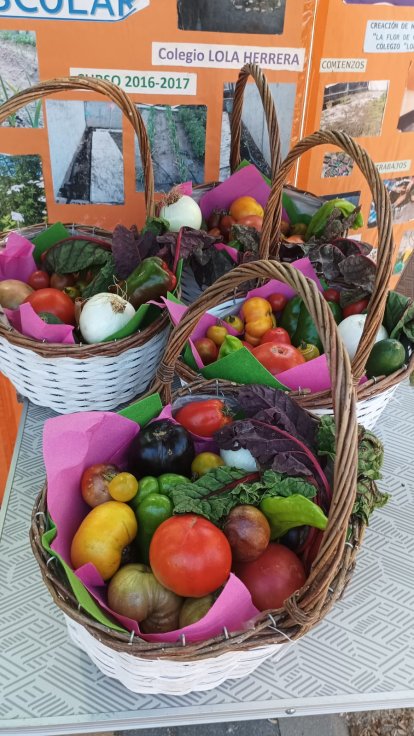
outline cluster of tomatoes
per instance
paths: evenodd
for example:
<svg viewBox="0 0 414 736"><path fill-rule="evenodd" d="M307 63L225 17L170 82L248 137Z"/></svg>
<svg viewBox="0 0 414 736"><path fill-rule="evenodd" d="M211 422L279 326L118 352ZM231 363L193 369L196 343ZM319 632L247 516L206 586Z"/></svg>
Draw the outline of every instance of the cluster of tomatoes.
<svg viewBox="0 0 414 736"><path fill-rule="evenodd" d="M231 230L234 225L240 225L253 228L260 232L262 228L263 217L264 213L263 207L252 196L242 196L233 201L228 212L220 210L214 210L207 220L208 233L213 236L222 238L223 242L228 243L231 239Z"/></svg>
<svg viewBox="0 0 414 736"><path fill-rule="evenodd" d="M295 347L291 343L291 338L287 330L277 325L276 319L277 315L281 314L288 301L284 295L279 293L270 294L266 299L259 297L253 297L245 301L239 314L227 316L216 325L209 327L204 338L195 340L194 345L203 363L207 365L232 353L245 346L267 370L274 375L304 363L308 358L304 351ZM232 327L232 334L229 333L228 327Z"/></svg>

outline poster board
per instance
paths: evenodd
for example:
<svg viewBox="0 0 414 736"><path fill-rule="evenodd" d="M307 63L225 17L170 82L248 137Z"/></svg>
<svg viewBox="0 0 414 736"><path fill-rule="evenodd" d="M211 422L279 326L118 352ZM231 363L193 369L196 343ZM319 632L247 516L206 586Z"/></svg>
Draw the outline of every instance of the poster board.
<svg viewBox="0 0 414 736"><path fill-rule="evenodd" d="M394 223L395 263L391 286L395 286L414 247L414 0L393 0L387 3L370 0L320 0L316 17L311 69L303 129L305 136L320 128L340 128L354 137L367 151L376 164L390 195ZM323 147L312 151L301 160L297 182L299 186L321 195L346 194L361 204L365 225L360 234L363 240L375 245L378 239L375 210L369 188L358 168L343 154L331 147Z"/></svg>
<svg viewBox="0 0 414 736"><path fill-rule="evenodd" d="M0 95L4 99L35 81L70 75L101 76L121 86L138 105L144 119L152 149L157 192L167 191L173 184L189 179L196 183L227 178L229 171L229 115L238 70L248 61L259 63L266 73L277 104L282 135L283 155L300 135L316 0L119 0L0 0ZM0 128L0 229L24 226L44 219L112 227L118 223L143 225L144 214L142 171L132 129L113 104L92 93L81 92L60 94L20 112ZM243 115L243 154L268 168L269 148L259 95L253 84L248 84Z"/></svg>

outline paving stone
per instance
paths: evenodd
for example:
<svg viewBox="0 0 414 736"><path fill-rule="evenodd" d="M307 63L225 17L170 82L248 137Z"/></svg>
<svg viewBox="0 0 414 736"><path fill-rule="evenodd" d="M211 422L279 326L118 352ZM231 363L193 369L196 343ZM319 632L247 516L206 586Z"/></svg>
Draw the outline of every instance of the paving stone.
<svg viewBox="0 0 414 736"><path fill-rule="evenodd" d="M251 721L246 721L197 725L151 729L117 732L113 736L281 736L277 720L255 720ZM336 734L329 734L319 733L318 736L336 736Z"/></svg>
<svg viewBox="0 0 414 736"><path fill-rule="evenodd" d="M319 716L312 716L288 718L283 718L279 720L280 736L349 736L349 731L345 719L338 715L323 715Z"/></svg>

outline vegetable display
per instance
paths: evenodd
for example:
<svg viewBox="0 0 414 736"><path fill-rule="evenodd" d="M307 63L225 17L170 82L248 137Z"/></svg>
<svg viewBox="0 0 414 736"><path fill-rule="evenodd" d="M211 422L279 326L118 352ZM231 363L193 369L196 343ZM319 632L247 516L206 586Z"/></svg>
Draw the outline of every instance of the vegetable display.
<svg viewBox="0 0 414 736"><path fill-rule="evenodd" d="M328 523L335 444L335 423L329 415L317 421L283 391L256 385L239 387L232 401L206 396L170 407L172 418L155 418L140 429L128 445L127 468L103 463L84 468L79 491L92 509L84 517L71 541L71 562L75 569L92 562L107 585L107 601L112 614L138 623L143 634L177 631L206 617L234 575L250 594L257 610L278 609L305 581ZM383 456L382 445L375 435L360 428L357 499L350 524L361 519L367 522L373 510L388 500L377 488ZM177 474L177 465L185 474Z"/></svg>

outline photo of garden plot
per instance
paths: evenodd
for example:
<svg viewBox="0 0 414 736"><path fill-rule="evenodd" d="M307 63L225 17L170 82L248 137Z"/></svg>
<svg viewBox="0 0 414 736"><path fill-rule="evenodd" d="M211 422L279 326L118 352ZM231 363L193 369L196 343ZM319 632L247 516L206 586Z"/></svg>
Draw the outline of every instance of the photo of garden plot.
<svg viewBox="0 0 414 736"><path fill-rule="evenodd" d="M279 34L283 33L286 4L286 0L178 0L177 4L178 20L178 29L185 30L209 31L224 33L268 34Z"/></svg>
<svg viewBox="0 0 414 736"><path fill-rule="evenodd" d="M391 204L393 223L403 223L414 219L414 176L409 176L400 178L384 180L384 185L388 191ZM377 224L376 209L372 201L368 221L368 227L375 227Z"/></svg>
<svg viewBox="0 0 414 736"><path fill-rule="evenodd" d="M31 31L0 30L0 104L6 101L16 93L33 85L39 81L38 72L38 64L35 33ZM1 124L6 127L38 128L43 126L42 101L38 100L25 107L10 116Z"/></svg>
<svg viewBox="0 0 414 736"><path fill-rule="evenodd" d="M57 203L93 204L122 204L124 200L124 175L122 145L122 113L114 103L101 102L64 101L46 100L46 111L54 194Z"/></svg>
<svg viewBox="0 0 414 736"><path fill-rule="evenodd" d="M0 231L16 229L43 222L47 219L46 203L41 158L36 155L20 155L14 156L0 153Z"/></svg>
<svg viewBox="0 0 414 736"><path fill-rule="evenodd" d="M255 84L247 84L245 88L244 99L241 122L241 158L246 160L253 164L266 176L271 176L269 138L262 104L259 92ZM292 83L270 83L269 85L277 111L281 142L281 151L282 159L287 155L291 145L291 137L296 91L296 85ZM230 176L230 149L231 145L230 118L232 112L235 87L235 83L225 83L223 91L223 102L220 159L220 181L224 180Z"/></svg>
<svg viewBox="0 0 414 736"><path fill-rule="evenodd" d="M380 135L388 90L388 81L360 81L360 82L340 83L332 84L325 87L320 125L321 129L334 129L343 131L353 137L370 136Z"/></svg>
<svg viewBox="0 0 414 736"><path fill-rule="evenodd" d="M352 173L353 167L353 159L344 152L330 152L324 155L321 178L328 178L348 176Z"/></svg>
<svg viewBox="0 0 414 736"><path fill-rule="evenodd" d="M414 231L410 230L405 232L402 237L395 261L393 272L394 274L401 275L408 262L412 256L414 249Z"/></svg>
<svg viewBox="0 0 414 736"><path fill-rule="evenodd" d="M149 139L154 170L155 187L156 191L166 192L178 183L190 181L194 184L201 184L204 180L204 169L207 107L202 105L186 105L180 106L158 105L137 105L144 122ZM136 191L142 191L144 187L143 172L138 143L136 138L135 147L136 171Z"/></svg>

